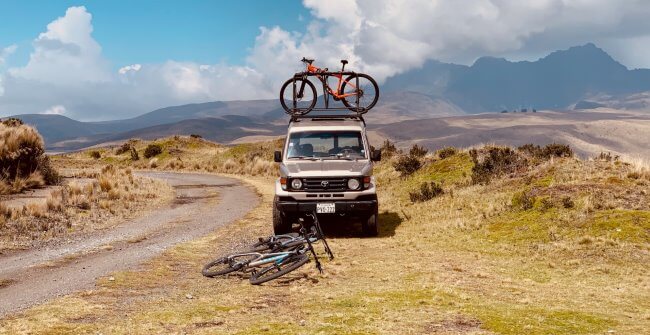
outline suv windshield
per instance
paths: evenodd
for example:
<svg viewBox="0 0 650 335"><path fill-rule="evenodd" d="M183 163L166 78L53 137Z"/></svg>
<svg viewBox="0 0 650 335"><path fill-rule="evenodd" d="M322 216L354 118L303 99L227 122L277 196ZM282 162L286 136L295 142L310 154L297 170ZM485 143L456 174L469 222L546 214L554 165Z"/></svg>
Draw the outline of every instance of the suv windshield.
<svg viewBox="0 0 650 335"><path fill-rule="evenodd" d="M357 131L308 131L292 133L289 138L287 154L287 158L327 158L338 159L342 158L353 159L365 158L365 150L363 144L361 133Z"/></svg>

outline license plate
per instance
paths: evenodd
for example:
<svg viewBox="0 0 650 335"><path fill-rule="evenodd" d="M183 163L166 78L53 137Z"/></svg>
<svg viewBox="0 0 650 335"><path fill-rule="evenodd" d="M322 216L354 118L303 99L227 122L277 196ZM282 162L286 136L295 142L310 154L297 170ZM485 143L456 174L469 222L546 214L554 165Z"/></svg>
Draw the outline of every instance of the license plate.
<svg viewBox="0 0 650 335"><path fill-rule="evenodd" d="M335 213L335 204L333 203L318 203L316 209L317 213Z"/></svg>

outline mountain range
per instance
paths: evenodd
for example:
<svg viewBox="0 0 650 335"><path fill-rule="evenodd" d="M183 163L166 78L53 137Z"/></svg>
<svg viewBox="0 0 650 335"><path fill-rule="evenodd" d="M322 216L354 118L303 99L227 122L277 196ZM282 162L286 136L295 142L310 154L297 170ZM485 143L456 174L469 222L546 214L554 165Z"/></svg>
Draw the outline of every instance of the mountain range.
<svg viewBox="0 0 650 335"><path fill-rule="evenodd" d="M379 104L366 115L366 122L375 125L387 125L406 121L473 114L527 109L548 110L585 109L605 107L644 109L650 106L650 70L644 69L629 70L592 43L554 52L536 61L512 62L502 58L482 57L469 66L429 61L421 67L389 78L380 87L381 94ZM276 99L243 101L217 101L162 108L130 119L98 122L81 122L59 115L28 114L15 116L36 127L43 136L49 150L73 150L101 143L119 141L134 137L150 139L177 134L186 135L195 134L220 142L229 142L245 137L281 135L288 119Z"/></svg>

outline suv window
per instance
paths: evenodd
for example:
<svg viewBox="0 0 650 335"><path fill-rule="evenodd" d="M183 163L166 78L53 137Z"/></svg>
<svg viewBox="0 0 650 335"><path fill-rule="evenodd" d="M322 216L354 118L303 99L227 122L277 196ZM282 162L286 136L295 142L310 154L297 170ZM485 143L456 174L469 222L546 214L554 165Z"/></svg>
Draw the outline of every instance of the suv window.
<svg viewBox="0 0 650 335"><path fill-rule="evenodd" d="M294 158L330 157L335 158L349 158L353 159L360 158L365 158L365 150L363 144L361 132L355 131L307 131L305 132L298 132L290 134L288 145L287 156L289 159Z"/></svg>

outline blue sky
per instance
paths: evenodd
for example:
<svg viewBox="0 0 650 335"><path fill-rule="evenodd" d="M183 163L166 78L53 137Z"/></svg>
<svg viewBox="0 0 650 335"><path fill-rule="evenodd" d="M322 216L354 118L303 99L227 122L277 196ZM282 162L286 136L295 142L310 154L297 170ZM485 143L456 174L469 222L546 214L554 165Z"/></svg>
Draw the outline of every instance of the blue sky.
<svg viewBox="0 0 650 335"><path fill-rule="evenodd" d="M288 31L303 31L311 18L310 11L297 0L264 1L260 0L232 1L198 1L194 0L176 1L163 1L141 0L135 1L115 0L93 1L22 0L18 1L3 1L0 7L0 47L15 44L18 50L7 59L7 66L17 66L27 62L31 49L31 44L48 23L65 14L67 8L74 6L85 6L93 16L94 38L102 47L103 54L117 68L134 63L156 63L171 59L210 64L220 62L242 64L261 26L281 26Z"/></svg>
<svg viewBox="0 0 650 335"><path fill-rule="evenodd" d="M301 67L301 57L315 58L320 67L338 68L340 59L349 59L348 69L369 73L381 84L391 76L418 68L431 59L470 65L481 55L534 60L553 51L593 42L629 68L650 68L650 3L640 0L561 0L453 0L397 0L242 0L228 1L76 0L3 0L0 4L0 117L31 113L59 114L81 120L105 120L131 117L167 106L221 100L276 99L280 85Z"/></svg>

